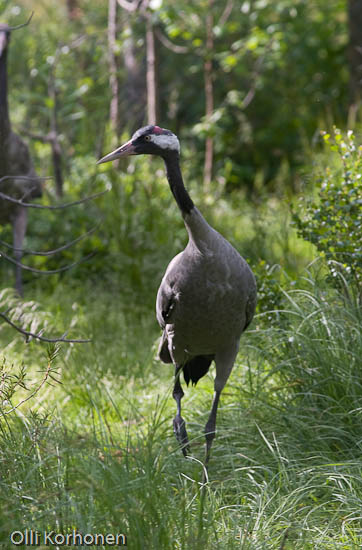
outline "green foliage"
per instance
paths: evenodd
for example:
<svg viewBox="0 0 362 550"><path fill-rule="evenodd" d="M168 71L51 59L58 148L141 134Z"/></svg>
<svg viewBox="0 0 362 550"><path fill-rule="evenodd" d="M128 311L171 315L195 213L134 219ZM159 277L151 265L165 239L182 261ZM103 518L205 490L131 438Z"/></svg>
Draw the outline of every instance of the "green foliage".
<svg viewBox="0 0 362 550"><path fill-rule="evenodd" d="M281 287L280 266L276 265L271 266L266 263L265 260L260 260L259 264L252 268L256 278L258 292L257 313L266 315L266 324L271 324L275 322L279 323L280 319L272 313L279 311L284 297Z"/></svg>
<svg viewBox="0 0 362 550"><path fill-rule="evenodd" d="M38 380L31 379L29 366L22 364L16 368L13 364L9 365L6 361L6 357L4 356L0 365L0 422L6 418L6 416L12 413L25 403L35 399L45 384L53 385L60 382L57 378L58 374L55 364L55 361L59 353L59 345L52 345L48 347L47 354L46 367L38 372L42 373Z"/></svg>
<svg viewBox="0 0 362 550"><path fill-rule="evenodd" d="M150 10L155 26L175 44L187 48L187 54L176 54L157 41L161 124L174 130L182 137L183 170L188 188L208 220L247 258L257 276L259 300L256 318L242 339L237 364L222 397L207 486L202 488L204 429L212 398L213 372L187 391L183 404L194 457L184 461L172 434L172 368L155 360L159 331L154 315L154 297L166 264L187 242L184 226L168 187L160 159L133 158L117 167L94 165L97 158L116 144L108 133L109 99L107 44L107 2L78 1L79 17L69 17L65 2L39 0L0 3L1 19L15 25L27 19L28 9L36 9L32 24L13 33L9 61L12 119L16 128L23 126L46 134L54 105L48 94L52 74L56 90L58 122L66 169L65 202L106 188L109 192L95 202L62 211L31 211L26 248L36 250L53 249L86 232L100 220L101 226L84 241L54 257L22 258L38 269L56 269L96 251L96 255L67 273L41 279L25 273L27 302L23 303L7 290L0 295L0 312L7 311L28 331L59 335L72 328L77 335L93 338L85 347L63 346L61 355L33 340L25 346L23 339L1 320L0 407L0 545L9 546L9 531L28 528L126 533L130 548L282 550L358 550L361 538L360 514L362 499L360 456L362 435L360 417L361 316L354 295L354 281L360 284L361 154L351 135L324 136L338 160L322 153L329 167L318 186L319 197L294 217L303 242L290 227L290 195L284 192L310 151L308 147L319 126L342 120L348 108L346 5L341 0L213 2L214 30L213 66L215 111L210 120L204 119L205 20L210 4L205 1L151 1ZM145 52L144 19L119 10L117 57L123 139L127 139L134 123L126 98L128 81L123 57L132 37L142 75ZM198 186L204 159L205 137L214 136L215 177L209 193ZM314 274L301 269L313 259L311 242L328 260L332 276L319 287ZM38 172L45 176L51 169L49 146L36 142L34 149ZM136 100L144 111L144 82L141 78ZM49 182L43 200L45 204L56 201ZM9 287L10 268L1 271L3 284ZM271 183L281 192L270 196L263 189ZM10 227L2 228L1 238L11 243ZM330 286L343 278L343 293ZM52 371L62 384L50 385Z"/></svg>
<svg viewBox="0 0 362 550"><path fill-rule="evenodd" d="M210 119L204 118L204 99L200 91L203 87L203 61L205 54L205 19L210 8L207 2L176 3L172 1L164 2L159 14L163 26L171 41L189 48L189 53L183 55L161 50L163 67L172 57L176 62L161 75L162 112L167 112L172 93L175 128L180 128L189 140L189 133L184 127L193 128L193 146L197 155L197 174L201 175L203 157L200 153L207 135L215 138L215 179L226 182L228 189L243 186L255 189L257 177L265 185L277 185L277 176L284 164L289 168L280 186L285 189L295 179L295 171L304 162L303 149L305 142L311 140L320 125L326 125L331 116L338 120L343 120L348 99L347 94L346 48L348 40L346 25L345 5L338 0L313 2L282 0L275 2L267 1L257 2L236 2L227 20L222 24L222 13L226 3L215 2L213 7L215 42L213 51L215 90L215 109Z"/></svg>
<svg viewBox="0 0 362 550"><path fill-rule="evenodd" d="M227 2L213 3L214 29L213 71L214 75L214 112L210 120L205 119L204 77L203 72L206 34L205 21L209 8L208 2L179 2L167 1L150 3L154 24L176 45L186 48L187 53L177 54L157 41L159 92L159 123L179 133L192 152L194 175L202 176L205 137L215 137L215 180L226 183L229 189L245 185L251 190L255 188L257 178L263 184L288 186L295 178L295 171L304 161L303 149L305 142L311 140L320 126L326 127L331 118L342 122L348 109L348 80L346 52L348 41L345 4L339 0L307 2L287 0L233 3L227 18L223 16ZM63 4L55 1L41 2L19 2L16 10L9 4L2 17L13 25L24 19L33 7L35 15L29 27L13 33L9 62L12 116L16 124L47 134L52 108L48 90L51 75L55 74L58 122L67 167L72 156L100 152L106 139L110 97L108 77L107 43L105 30L107 25L107 3L85 2L81 8L81 17L70 19ZM121 130L131 132L135 129L127 93L129 79L124 60L131 35L135 48L135 62L140 72L137 82L138 95L131 100L137 104L138 112L145 113L145 82L143 78L145 50L145 25L140 15L127 16L119 8L119 29L116 54L120 87ZM50 169L49 148L37 144L37 154L43 168ZM288 166L283 181L276 181L282 166Z"/></svg>
<svg viewBox="0 0 362 550"><path fill-rule="evenodd" d="M361 238L362 216L362 146L358 146L352 132L348 132L347 136L343 136L340 130L335 129L333 137L324 132L324 141L331 150L337 153L337 166L331 165L327 167L324 175L317 184L318 194L318 200L314 200L309 203L303 216L298 213L294 213L294 221L298 229L300 236L314 244L319 252L325 257L335 284L340 285L343 280L353 280L360 288L362 284L362 243Z"/></svg>
<svg viewBox="0 0 362 550"><path fill-rule="evenodd" d="M361 436L361 430L358 405L362 394L362 387L360 373L360 359L362 351L362 318L358 298L347 299L344 293L332 290L325 286L320 287L310 272L305 279L309 284L304 290L299 288L285 291L281 311L286 322L254 334L259 344L266 362L271 364L263 383L269 382L259 391L274 393L279 407L284 407L293 418L294 428L300 430L301 442L311 432L318 434L315 452L328 448L344 457L356 454ZM274 346L264 346L264 341L273 340ZM312 454L314 444L311 437L310 450ZM330 431L329 437L325 437L324 430ZM275 373L280 380L276 383ZM294 419L294 414L302 416Z"/></svg>
<svg viewBox="0 0 362 550"><path fill-rule="evenodd" d="M156 334L150 326L138 326L153 313L147 307L132 317L127 296L115 297L108 289L93 294L91 284L85 291L92 304L87 310L83 305L84 289L72 289L60 283L48 307L59 317L58 301L62 297L64 313L75 303L81 325L86 324L96 337L90 348L83 351L70 349L59 358L63 371L63 383L38 396L31 412L22 409L23 414L9 416L7 422L0 422L1 493L3 505L0 509L0 542L8 546L10 531L31 528L66 533L75 528L81 532L124 532L133 548L219 549L280 550L282 543L297 550L358 550L361 531L359 516L362 501L360 451L361 432L360 409L362 390L359 373L359 358L362 352L361 311L337 292L320 288L309 272L309 291L289 291L281 304L287 321L285 325L253 330L253 325L243 337L239 360L222 398L218 421L218 429L210 462L209 483L201 490L203 450L203 428L212 398L212 381L204 378L196 389L187 389L183 405L192 442L193 459L185 460L177 447L172 430L174 404L171 393L172 368L157 363L145 353Z"/></svg>

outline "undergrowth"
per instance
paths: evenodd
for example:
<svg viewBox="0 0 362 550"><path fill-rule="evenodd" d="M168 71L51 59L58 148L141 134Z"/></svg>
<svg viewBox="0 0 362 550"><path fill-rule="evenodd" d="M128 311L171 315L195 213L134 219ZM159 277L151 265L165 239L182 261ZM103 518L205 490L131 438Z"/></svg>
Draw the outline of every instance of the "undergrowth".
<svg viewBox="0 0 362 550"><path fill-rule="evenodd" d="M259 314L250 330L244 335L237 365L223 394L207 484L202 489L203 431L212 397L212 376L203 379L196 389L189 388L184 399L184 413L191 438L192 458L183 459L172 433L173 402L171 394L172 371L154 359L158 333L149 310L139 310L139 325L130 322L127 299L117 301L105 291L96 295L87 311L77 301L80 295L68 293L62 306L73 304L79 327L87 326L95 339L84 348L63 346L57 361L60 367L62 384L48 387L30 403L25 404L2 420L0 446L2 506L0 512L0 538L6 546L11 530L34 529L67 532L74 528L81 532L125 532L130 548L171 548L314 549L359 548L361 534L361 450L362 432L360 419L362 392L359 369L362 347L360 310L345 295L317 281L311 273L306 273L301 291L292 287L284 291L279 311ZM279 315L279 324L265 322L265 317ZM49 299L49 310L55 301Z"/></svg>
<svg viewBox="0 0 362 550"><path fill-rule="evenodd" d="M26 331L45 335L69 333L92 342L81 344L59 344L55 356L48 345L14 332L5 321L0 324L2 413L0 417L0 543L8 550L11 531L29 529L41 531L126 534L129 548L190 550L203 548L257 550L352 550L362 547L361 418L362 386L360 370L362 351L361 312L354 282L338 271L339 285L327 281L328 266L321 258L305 269L314 252L311 245L300 240L289 226L289 205L269 198L256 210L238 193L225 202L220 194L216 201L205 200L203 214L248 258L258 279L259 305L253 324L243 336L237 362L222 396L207 482L203 485L204 429L212 399L214 369L193 388L186 388L183 407L193 454L185 461L171 432L175 408L172 396L172 368L156 360L159 331L154 315L154 297L167 260L182 249L187 235L166 184L151 182L148 162L131 163L118 186L114 172L102 172L98 183L112 188L97 207L103 215L104 225L75 256L75 260L94 248L99 253L87 264L77 266L72 275L57 276L47 284L28 282L26 303L18 302L10 291L4 291L1 306ZM50 215L36 221L37 230L29 248L51 247L72 228L72 216L66 213L58 225ZM89 229L94 208L81 214L79 230ZM44 379L49 364L55 368L55 380ZM49 244L39 241L42 234L52 234Z"/></svg>

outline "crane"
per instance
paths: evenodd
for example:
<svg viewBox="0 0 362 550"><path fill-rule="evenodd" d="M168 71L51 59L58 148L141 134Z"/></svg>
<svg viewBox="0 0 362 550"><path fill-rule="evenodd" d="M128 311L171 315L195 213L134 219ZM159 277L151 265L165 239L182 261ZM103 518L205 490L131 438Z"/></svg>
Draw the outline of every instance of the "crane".
<svg viewBox="0 0 362 550"><path fill-rule="evenodd" d="M176 255L168 266L158 291L156 302L156 314L159 325L163 331L158 352L160 360L165 363L173 363L175 370L173 397L176 401L177 411L173 423L174 432L185 457L190 451L185 422L181 415L181 400L184 395L180 379L181 371L187 386L191 380L193 386L208 372L211 362L215 361L216 369L212 407L205 427L206 449L204 465L208 465L212 443L215 436L217 410L221 393L229 377L237 355L241 335L251 322L255 311L257 295L255 278L248 264L225 238L209 225L193 202L184 185L180 165L180 145L177 136L170 131L150 124L136 131L131 140L99 160L98 164L133 155L147 154L160 156L164 160L169 186L183 217L189 239L185 250Z"/></svg>
<svg viewBox="0 0 362 550"><path fill-rule="evenodd" d="M20 137L12 131L11 126L8 107L7 68L7 57L11 31L15 29L5 24L0 24L0 178L9 177L0 183L0 192L17 199L26 199L26 203L31 199L42 196L41 181L37 177L27 146ZM0 225L11 223L13 227L13 244L16 263L16 275L15 287L18 293L22 296L22 271L20 262L22 255L23 242L25 237L27 224L27 208L0 198Z"/></svg>

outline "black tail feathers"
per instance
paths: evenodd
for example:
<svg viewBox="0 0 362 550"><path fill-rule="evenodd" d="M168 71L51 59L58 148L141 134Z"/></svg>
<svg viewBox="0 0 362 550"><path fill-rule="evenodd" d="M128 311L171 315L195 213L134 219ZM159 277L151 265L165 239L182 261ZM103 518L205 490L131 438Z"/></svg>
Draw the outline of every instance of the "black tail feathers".
<svg viewBox="0 0 362 550"><path fill-rule="evenodd" d="M208 371L211 363L214 358L214 355L200 355L194 357L185 363L183 367L183 372L185 381L188 386L191 379L192 384L196 385L199 379L203 377ZM158 350L158 355L161 361L165 363L172 363L172 359L168 347L168 343L166 333L166 331L164 331L161 338Z"/></svg>
<svg viewBox="0 0 362 550"><path fill-rule="evenodd" d="M196 385L199 379L206 375L209 369L211 363L214 358L213 354L204 356L200 355L201 356L196 356L184 364L183 368L183 372L185 381L188 386L191 379L192 384Z"/></svg>

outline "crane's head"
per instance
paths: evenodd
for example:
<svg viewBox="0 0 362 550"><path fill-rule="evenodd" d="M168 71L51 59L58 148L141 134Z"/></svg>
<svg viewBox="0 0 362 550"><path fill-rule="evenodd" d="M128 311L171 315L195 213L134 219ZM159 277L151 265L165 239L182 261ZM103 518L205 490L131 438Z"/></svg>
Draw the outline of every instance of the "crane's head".
<svg viewBox="0 0 362 550"><path fill-rule="evenodd" d="M132 155L149 154L164 157L174 154L180 155L180 145L177 136L169 130L161 128L158 126L150 125L140 129L135 132L129 141L112 152L100 159L96 164L99 164L111 161Z"/></svg>
<svg viewBox="0 0 362 550"><path fill-rule="evenodd" d="M10 30L11 30L8 25L0 23L0 58L6 49L8 45L10 38Z"/></svg>

